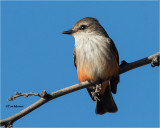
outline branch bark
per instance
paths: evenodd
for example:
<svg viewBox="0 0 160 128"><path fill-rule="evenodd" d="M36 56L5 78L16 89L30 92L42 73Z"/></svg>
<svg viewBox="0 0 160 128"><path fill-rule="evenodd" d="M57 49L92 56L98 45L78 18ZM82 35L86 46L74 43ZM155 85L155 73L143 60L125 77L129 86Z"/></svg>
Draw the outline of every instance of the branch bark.
<svg viewBox="0 0 160 128"><path fill-rule="evenodd" d="M70 86L60 90L53 92L49 94L43 98L42 98L33 104L16 114L12 116L7 118L0 121L0 126L8 127L12 127L12 124L17 120L23 117L31 112L49 101L59 97L67 94L81 89L86 88L94 84L87 81L86 81L84 82ZM160 52L159 52L155 54L150 56L134 62L130 63L125 62L125 64L121 64L119 72L119 74L122 74L133 69L146 65L151 63L152 67L155 66L159 66L160 62L159 61L160 56Z"/></svg>

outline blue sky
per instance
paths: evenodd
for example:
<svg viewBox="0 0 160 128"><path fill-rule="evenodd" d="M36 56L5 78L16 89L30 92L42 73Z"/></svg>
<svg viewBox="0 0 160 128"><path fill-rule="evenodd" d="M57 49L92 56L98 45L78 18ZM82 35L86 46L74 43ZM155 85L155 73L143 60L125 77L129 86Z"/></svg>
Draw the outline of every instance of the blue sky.
<svg viewBox="0 0 160 128"><path fill-rule="evenodd" d="M49 93L72 85L78 83L77 74L73 62L74 38L71 36L61 34L61 32L71 29L74 23L85 17L93 17L98 19L115 43L120 55L120 61L125 60L129 62L132 62L156 53L159 51L159 25L158 2L115 2L104 1L102 2L53 2L55 1L45 2L2 2L2 12L1 16L2 20L2 40L1 44L2 48L2 54L1 58L2 63L1 82L1 101L2 119L6 118L20 111L38 100L39 97L19 98L11 102L7 101L8 97L14 95L14 92L20 92L25 93L34 92L39 93L45 90ZM94 113L95 109L95 104L90 98L86 90L87 89L80 90L53 100L34 111L23 118L14 123L14 126L21 127L43 127L47 126L53 127L60 126L99 127L103 126L104 127L148 127L158 127L159 123L159 87L158 68L153 68L149 65L147 65L120 75L121 80L118 86L118 91L116 95L113 95L118 107L118 112L112 114L108 113L104 115L97 115ZM6 108L6 105L16 105L25 106L22 108Z"/></svg>

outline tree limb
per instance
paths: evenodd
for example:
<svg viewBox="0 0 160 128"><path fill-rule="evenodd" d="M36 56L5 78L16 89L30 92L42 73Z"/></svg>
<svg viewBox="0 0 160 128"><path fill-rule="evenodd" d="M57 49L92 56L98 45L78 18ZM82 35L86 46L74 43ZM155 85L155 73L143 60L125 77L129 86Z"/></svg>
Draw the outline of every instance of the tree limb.
<svg viewBox="0 0 160 128"><path fill-rule="evenodd" d="M33 104L16 114L12 116L7 118L0 121L0 126L3 126L8 128L13 126L11 125L17 120L25 116L26 115L49 101L64 95L81 89L86 88L94 84L87 81L86 81L84 82L70 86L60 90L53 92L49 94L48 94L45 92L40 100L39 100ZM134 62L130 63L128 63L124 61L122 63L120 66L119 74L122 74L133 69L146 65L151 63L152 67L157 66L159 66L160 62L159 57L160 59L160 52L159 52L155 54L150 56Z"/></svg>

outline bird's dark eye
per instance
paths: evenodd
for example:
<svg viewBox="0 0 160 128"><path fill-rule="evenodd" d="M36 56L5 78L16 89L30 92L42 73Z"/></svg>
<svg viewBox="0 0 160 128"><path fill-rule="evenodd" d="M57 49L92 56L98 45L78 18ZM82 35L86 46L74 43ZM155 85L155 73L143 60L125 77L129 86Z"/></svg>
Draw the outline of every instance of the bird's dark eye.
<svg viewBox="0 0 160 128"><path fill-rule="evenodd" d="M84 30L86 27L86 25L81 25L80 28L82 30Z"/></svg>

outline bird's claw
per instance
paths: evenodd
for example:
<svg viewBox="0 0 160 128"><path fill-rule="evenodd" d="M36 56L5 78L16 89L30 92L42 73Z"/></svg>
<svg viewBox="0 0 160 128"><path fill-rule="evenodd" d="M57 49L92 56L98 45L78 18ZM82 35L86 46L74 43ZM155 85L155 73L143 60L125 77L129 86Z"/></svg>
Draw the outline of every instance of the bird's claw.
<svg viewBox="0 0 160 128"><path fill-rule="evenodd" d="M95 92L91 92L92 96L96 102L97 100L100 101L99 97L99 93Z"/></svg>
<svg viewBox="0 0 160 128"><path fill-rule="evenodd" d="M97 84L96 87L95 92L98 93L100 92L101 88L101 84Z"/></svg>
<svg viewBox="0 0 160 128"><path fill-rule="evenodd" d="M94 99L94 100L98 101L96 100L100 101L99 96L100 96L101 84L97 84L95 90L95 92L91 92L92 96Z"/></svg>
<svg viewBox="0 0 160 128"><path fill-rule="evenodd" d="M159 66L160 64L160 58L159 60L160 56L157 57L154 57L152 60L151 65L152 67Z"/></svg>

